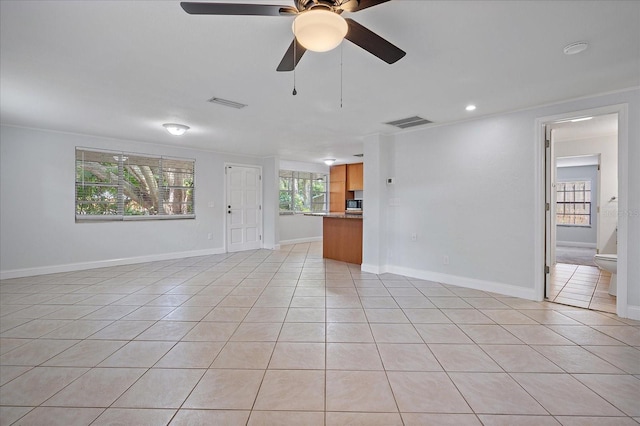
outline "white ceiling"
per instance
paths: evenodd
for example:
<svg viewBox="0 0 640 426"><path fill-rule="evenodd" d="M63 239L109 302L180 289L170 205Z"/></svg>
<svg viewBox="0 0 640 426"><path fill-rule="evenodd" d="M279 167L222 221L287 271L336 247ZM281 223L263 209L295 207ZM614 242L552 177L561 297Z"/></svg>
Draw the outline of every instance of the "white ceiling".
<svg viewBox="0 0 640 426"><path fill-rule="evenodd" d="M296 71L297 96L292 96L293 74L274 71L292 40L290 17L197 16L185 14L177 1L4 1L0 2L0 116L1 123L260 156L278 155L283 159L319 162L325 158L336 158L341 162L357 161L352 155L362 152L363 136L398 131L383 122L418 115L440 124L452 122L640 85L640 1L392 1L349 15L407 52L407 56L391 66L348 42L328 53L306 53ZM160 125L168 121L192 126L184 137L169 136ZM240 111L205 102L213 95L249 105ZM587 41L591 47L580 55L564 56L562 47L576 41ZM292 0L244 1L252 3L292 5ZM474 102L479 108L470 114L463 107Z"/></svg>

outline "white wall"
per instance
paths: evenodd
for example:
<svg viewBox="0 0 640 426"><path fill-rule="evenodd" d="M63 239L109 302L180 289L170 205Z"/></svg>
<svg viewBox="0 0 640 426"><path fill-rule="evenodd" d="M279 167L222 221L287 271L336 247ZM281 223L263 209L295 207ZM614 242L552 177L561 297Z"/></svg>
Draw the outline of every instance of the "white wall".
<svg viewBox="0 0 640 426"><path fill-rule="evenodd" d="M619 237L619 275L628 281L627 302L621 314L640 318L640 193L640 91L635 89L455 124L408 131L389 138L385 148L374 138L364 144L365 158L378 160L377 166L365 164L365 185L370 200L373 194L368 191L375 188L387 199L371 219L364 220L364 238L363 269L373 272L391 272L533 299L541 299L543 228L542 153L536 122L545 117L621 104L627 108L628 126L619 129L626 153L619 157L619 175L626 190L620 194ZM388 176L396 174L392 190L379 184ZM377 233L387 238L382 243L372 235ZM411 242L411 233L417 233L417 241ZM371 213L371 200L367 206L367 214ZM392 154L380 155L386 148ZM446 255L450 264L443 264Z"/></svg>
<svg viewBox="0 0 640 426"><path fill-rule="evenodd" d="M278 216L279 206L279 157L268 157L263 160L263 174L262 178L263 186L263 222L264 226L263 231L263 247L267 249L275 249L279 248L280 231L280 224Z"/></svg>
<svg viewBox="0 0 640 426"><path fill-rule="evenodd" d="M280 215L279 219L280 235L280 245L292 244L317 241L321 241L323 234L323 218L318 216L307 216L300 214L292 215Z"/></svg>
<svg viewBox="0 0 640 426"><path fill-rule="evenodd" d="M598 249L600 253L617 253L616 234L616 228L618 224L618 157L618 147L616 134L602 137L556 142L554 143L555 157L562 157L584 155L595 155L600 154L601 175L598 196L598 203L600 207L600 213L598 233ZM616 201L610 201L612 196L616 197Z"/></svg>
<svg viewBox="0 0 640 426"><path fill-rule="evenodd" d="M225 211L224 206L224 162L255 165L262 165L262 159L237 156L89 136L2 126L0 130L0 273L4 277L31 275L138 261L224 252ZM75 223L75 146L192 158L196 159L195 219L86 223ZM265 233L273 234L272 223L265 223ZM211 201L215 207L208 207ZM209 232L213 238L208 240Z"/></svg>

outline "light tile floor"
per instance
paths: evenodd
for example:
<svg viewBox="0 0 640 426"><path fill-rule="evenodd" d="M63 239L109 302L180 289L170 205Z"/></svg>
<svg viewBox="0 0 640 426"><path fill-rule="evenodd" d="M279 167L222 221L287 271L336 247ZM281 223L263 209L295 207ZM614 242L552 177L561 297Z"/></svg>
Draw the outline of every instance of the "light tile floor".
<svg viewBox="0 0 640 426"><path fill-rule="evenodd" d="M481 425L628 425L640 419L640 323L608 314L544 302L540 303L388 274L378 276L360 272L359 266L321 259L321 244L292 245L277 251L262 250L7 280L0 283L0 424L51 425L165 424L250 425Z"/></svg>
<svg viewBox="0 0 640 426"><path fill-rule="evenodd" d="M547 290L547 296L550 301L571 306L579 307L611 313L616 313L616 297L608 294L611 275L609 272L603 271L594 266L577 265L558 263L552 269L549 286Z"/></svg>

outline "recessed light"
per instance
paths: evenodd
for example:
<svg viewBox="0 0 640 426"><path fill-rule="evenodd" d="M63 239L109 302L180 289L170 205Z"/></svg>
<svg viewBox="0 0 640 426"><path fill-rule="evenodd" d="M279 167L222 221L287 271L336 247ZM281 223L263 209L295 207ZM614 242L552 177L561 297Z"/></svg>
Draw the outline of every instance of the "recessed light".
<svg viewBox="0 0 640 426"><path fill-rule="evenodd" d="M575 42L565 46L563 50L565 55L572 55L577 54L584 51L588 48L588 43L584 42Z"/></svg>
<svg viewBox="0 0 640 426"><path fill-rule="evenodd" d="M163 126L170 134L176 136L180 136L187 132L186 131L190 129L190 127L182 124L172 123L167 123L163 124Z"/></svg>
<svg viewBox="0 0 640 426"><path fill-rule="evenodd" d="M335 163L336 159L325 159L324 162L327 166L330 166Z"/></svg>
<svg viewBox="0 0 640 426"><path fill-rule="evenodd" d="M475 105L467 105L465 109L467 110L465 111L473 111L477 108L476 107Z"/></svg>

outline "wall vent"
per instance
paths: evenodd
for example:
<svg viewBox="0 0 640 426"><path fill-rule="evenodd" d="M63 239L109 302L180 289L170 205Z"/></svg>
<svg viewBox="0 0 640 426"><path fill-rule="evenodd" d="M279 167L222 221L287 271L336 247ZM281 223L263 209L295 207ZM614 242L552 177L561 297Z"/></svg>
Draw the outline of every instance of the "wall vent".
<svg viewBox="0 0 640 426"><path fill-rule="evenodd" d="M355 157L359 157L361 158L365 155L362 153L360 154L354 154Z"/></svg>
<svg viewBox="0 0 640 426"><path fill-rule="evenodd" d="M236 109L241 109L247 106L248 105L216 97L213 97L209 99L208 98L207 102L213 103Z"/></svg>
<svg viewBox="0 0 640 426"><path fill-rule="evenodd" d="M402 129L429 124L433 122L427 119L417 116L407 118L393 121L385 123L386 124L394 126Z"/></svg>

